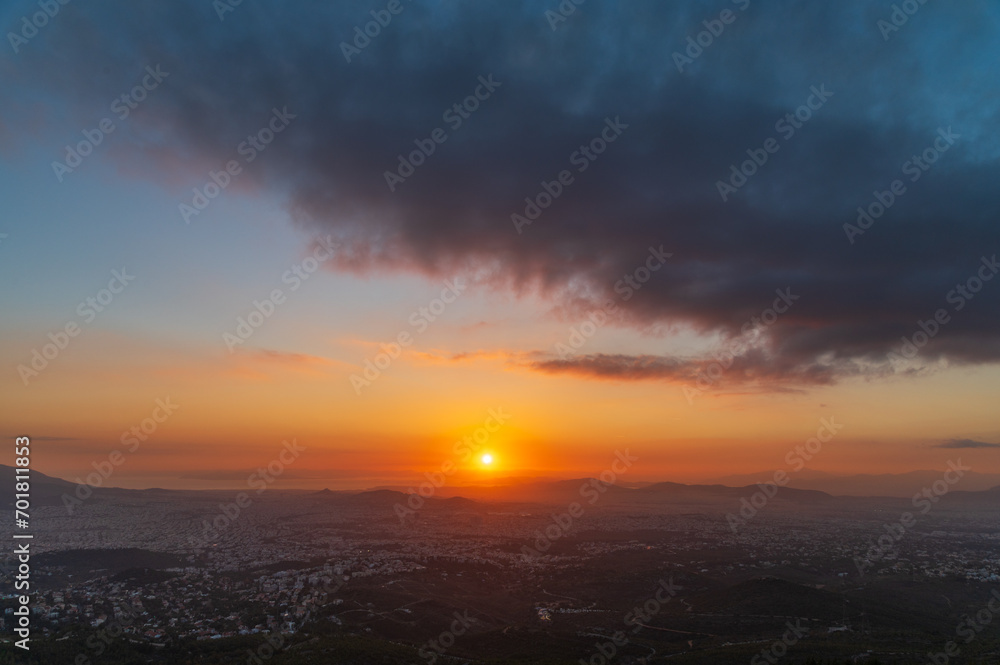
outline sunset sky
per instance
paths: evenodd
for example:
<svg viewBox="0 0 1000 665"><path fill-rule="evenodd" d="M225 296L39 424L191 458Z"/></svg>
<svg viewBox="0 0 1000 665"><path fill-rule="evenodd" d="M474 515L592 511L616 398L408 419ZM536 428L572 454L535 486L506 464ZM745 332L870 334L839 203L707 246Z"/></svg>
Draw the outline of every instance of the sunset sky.
<svg viewBox="0 0 1000 665"><path fill-rule="evenodd" d="M554 20L557 2L466 3L421 1L272 4L247 0L222 14L209 2L69 3L28 38L5 38L0 57L0 282L0 428L7 437L32 436L34 469L70 479L89 473L116 449L126 453L109 484L126 487L236 487L293 439L306 450L281 474L282 487L351 488L411 484L453 462L455 485L514 477L572 478L601 473L625 448L639 458L624 481L694 481L785 467L788 452L817 434L822 419L844 425L808 466L838 474L940 469L957 457L978 472L1000 474L1000 268L1000 88L996 74L1000 6L984 1L924 4L893 31L891 2L589 2ZM18 0L0 8L0 26L17 36L38 5ZM498 424L469 459L454 447L492 419ZM122 438L153 416L161 419L132 452ZM921 344L913 358L898 360L904 336ZM159 399L178 406L166 417Z"/></svg>

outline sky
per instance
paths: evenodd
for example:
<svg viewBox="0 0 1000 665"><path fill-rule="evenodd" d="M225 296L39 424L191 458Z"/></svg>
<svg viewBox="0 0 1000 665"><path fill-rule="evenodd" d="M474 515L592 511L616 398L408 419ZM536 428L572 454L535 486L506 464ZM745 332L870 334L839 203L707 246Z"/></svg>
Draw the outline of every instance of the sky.
<svg viewBox="0 0 1000 665"><path fill-rule="evenodd" d="M16 0L0 7L0 197L0 428L7 437L32 436L34 469L71 479L111 468L106 484L127 487L236 487L269 463L280 486L348 488L413 485L439 473L452 484L598 475L624 451L638 459L623 480L688 482L786 467L793 450L815 438L809 468L844 474L940 469L956 458L980 473L1000 473L1000 265L1000 176L999 7L994 3L684 1L463 3L413 0L323 3L148 2L48 5Z"/></svg>

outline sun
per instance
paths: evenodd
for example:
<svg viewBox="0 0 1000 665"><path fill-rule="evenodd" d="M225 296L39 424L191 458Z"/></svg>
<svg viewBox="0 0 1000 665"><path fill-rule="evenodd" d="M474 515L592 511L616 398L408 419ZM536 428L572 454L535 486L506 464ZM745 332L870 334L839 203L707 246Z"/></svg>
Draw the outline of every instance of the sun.
<svg viewBox="0 0 1000 665"><path fill-rule="evenodd" d="M485 465L491 465L493 462L493 456L490 454L484 454L481 458L481 462Z"/></svg>

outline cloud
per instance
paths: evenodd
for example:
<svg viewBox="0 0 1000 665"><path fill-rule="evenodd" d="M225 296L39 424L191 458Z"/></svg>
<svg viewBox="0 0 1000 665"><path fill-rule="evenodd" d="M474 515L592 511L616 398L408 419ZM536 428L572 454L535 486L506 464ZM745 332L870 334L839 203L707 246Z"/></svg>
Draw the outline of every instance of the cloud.
<svg viewBox="0 0 1000 665"><path fill-rule="evenodd" d="M968 439L953 439L946 442L933 446L938 448L957 449L999 448L1000 448L1000 444L984 442Z"/></svg>
<svg viewBox="0 0 1000 665"><path fill-rule="evenodd" d="M443 364L462 363L469 364L482 361L504 361L509 363L519 358L524 354L502 350L485 350L481 349L473 351L452 352L439 349L433 349L428 351L411 351L410 354L415 358L428 364Z"/></svg>
<svg viewBox="0 0 1000 665"><path fill-rule="evenodd" d="M568 373L595 379L625 381L658 380L717 388L752 385L780 390L794 386L808 386L829 385L840 379L865 373L862 367L849 361L819 363L797 363L781 356L774 356L760 350L752 350L736 358L720 360L712 358L686 359L674 357L647 355L605 354L599 353L556 358L544 356L526 363L530 369L551 374Z"/></svg>
<svg viewBox="0 0 1000 665"><path fill-rule="evenodd" d="M117 133L114 155L124 170L157 180L183 197L236 154L237 145L264 126L274 107L298 116L240 176L240 183L283 198L294 223L335 236L342 246L328 267L360 274L415 273L435 279L467 274L489 288L542 294L554 308L571 306L581 312L610 298L621 304L620 325L682 324L702 333L730 337L767 303L776 288L791 287L802 300L768 331L768 357L749 357L727 374L773 382L825 384L860 374L886 374L886 355L942 307L952 319L921 351L920 362L989 363L1000 361L1000 287L988 283L958 312L945 298L1000 249L1000 140L995 72L981 64L997 53L998 7L935 5L885 42L876 25L887 9L861 0L836 3L755 2L681 73L672 57L713 13L694 0L583 6L554 32L537 2L490 4L410 3L348 64L339 45L370 19L368 2L243 4L220 22L210 4L193 1L108 7L95 3L67 6L5 71L4 105L14 119L35 121L40 103L60 100L44 117L60 141L95 123L112 99L134 86L146 64L159 64L171 74ZM540 363L536 369L632 379L687 377L704 362L669 358L588 356ZM771 136L780 147L739 192L722 202L716 184ZM899 177L908 189L854 244L849 243L843 228ZM522 235L510 219L563 170L571 170L574 180ZM384 175L438 127L448 136L393 193ZM917 182L900 172L904 162L933 143L941 126L961 136ZM674 256L626 301L614 285L643 265L649 247L662 244ZM824 84L834 95L786 140L775 123L806 102L812 88ZM608 117L629 127L580 173L569 156L599 135ZM491 74L501 85L454 129L442 115Z"/></svg>
<svg viewBox="0 0 1000 665"><path fill-rule="evenodd" d="M253 349L245 351L239 350L238 357L246 357L254 362L266 363L297 370L305 371L320 372L337 368L343 369L351 366L346 363L325 357L306 354L264 349Z"/></svg>
<svg viewBox="0 0 1000 665"><path fill-rule="evenodd" d="M530 364L530 368L549 373L570 373L608 379L627 380L656 379L689 381L694 379L697 368L696 364L657 356L639 356L592 354L563 359L551 359L535 361Z"/></svg>

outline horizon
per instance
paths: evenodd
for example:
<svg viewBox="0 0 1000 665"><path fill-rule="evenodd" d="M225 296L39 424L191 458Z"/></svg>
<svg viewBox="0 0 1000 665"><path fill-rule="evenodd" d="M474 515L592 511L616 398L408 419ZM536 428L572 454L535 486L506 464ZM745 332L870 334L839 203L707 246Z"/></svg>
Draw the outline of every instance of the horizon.
<svg viewBox="0 0 1000 665"><path fill-rule="evenodd" d="M434 488L434 494L448 497L461 495L462 490L515 489L520 486L564 484L579 481L599 480L600 473L589 475L559 478L547 477L496 477L463 483L441 482L424 476L410 483L342 486L325 484L318 478L286 478L281 474L274 475L274 482L267 482L267 489L276 491L314 493L325 491L337 493L360 493L386 490L419 495L421 485L431 484ZM651 479L635 478L624 480L616 479L608 484L623 489L641 489L652 485L673 484L689 487L721 486L731 489L755 488L759 484L775 484L772 470L761 471L688 481L666 478ZM139 491L149 490L218 492L243 489L253 485L235 479L230 482L206 486L189 485L173 487L167 485L149 484L131 487L116 485L90 474L70 478L57 476L35 469L34 472L61 481L94 488ZM805 467L784 486L806 485L795 489L816 489L808 486L828 480L836 481L855 480L874 477L891 480L914 475L939 476L942 470L928 469L917 469L895 474L835 474ZM989 491L1000 488L1000 474L985 474L969 471L966 475L966 487L970 478L978 478L977 487L969 491ZM817 490L836 496L901 496L893 491L879 493L880 487L873 485L871 494L857 493L840 494L823 490ZM258 476L263 469L248 470L246 477ZM0 468L9 469L16 468L0 463ZM747 484L726 484L745 480ZM216 480L202 480L206 483L220 482Z"/></svg>

